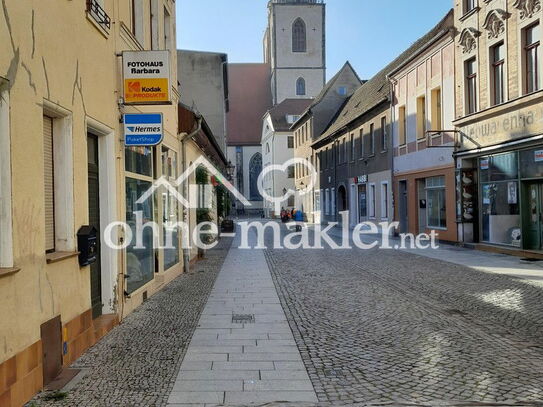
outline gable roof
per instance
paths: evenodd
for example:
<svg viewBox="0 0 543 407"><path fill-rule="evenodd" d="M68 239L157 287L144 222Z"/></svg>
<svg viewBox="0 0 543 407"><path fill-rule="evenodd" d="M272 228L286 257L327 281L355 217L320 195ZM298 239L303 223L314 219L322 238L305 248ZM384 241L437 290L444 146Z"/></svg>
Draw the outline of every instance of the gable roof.
<svg viewBox="0 0 543 407"><path fill-rule="evenodd" d="M278 131L283 132L289 131L291 124L287 122L287 115L301 115L307 108L311 103L314 99L301 99L286 99L282 102L268 111L273 125L274 131Z"/></svg>
<svg viewBox="0 0 543 407"><path fill-rule="evenodd" d="M312 102L303 113L300 118L301 119L307 114L316 106L323 101L324 98L327 94L334 86L337 80L346 69L350 69L362 86L365 81L361 80L349 61L347 61L343 66L325 85L319 94L314 98ZM294 123L290 128L295 128L297 123Z"/></svg>
<svg viewBox="0 0 543 407"><path fill-rule="evenodd" d="M367 113L382 103L390 100L390 83L387 77L389 73L395 70L415 54L435 37L447 32L454 26L453 15L452 8L443 19L431 30L425 35L419 39L398 57L385 67L373 77L359 88L345 103L329 126L314 144L315 144L334 134L361 116Z"/></svg>
<svg viewBox="0 0 543 407"><path fill-rule="evenodd" d="M246 64L229 64L229 111L227 115L227 145L241 146L246 145L260 145L262 129L262 118L272 105L271 85L270 78L271 73L269 64L255 63L250 63Z"/></svg>

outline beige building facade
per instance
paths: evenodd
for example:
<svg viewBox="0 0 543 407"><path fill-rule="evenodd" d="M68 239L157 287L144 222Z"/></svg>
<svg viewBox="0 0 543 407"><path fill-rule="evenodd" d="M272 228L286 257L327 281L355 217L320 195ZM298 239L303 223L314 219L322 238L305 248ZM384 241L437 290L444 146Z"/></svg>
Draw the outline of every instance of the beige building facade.
<svg viewBox="0 0 543 407"><path fill-rule="evenodd" d="M456 158L457 198L457 215L461 240L517 250L540 250L543 245L541 218L543 168L541 156L543 152L543 107L541 32L543 10L539 1L517 0L497 0L493 1L455 1L455 23L458 33L455 40L457 81L456 108L457 116L454 124L458 131Z"/></svg>
<svg viewBox="0 0 543 407"><path fill-rule="evenodd" d="M176 84L175 32L175 3L171 0L125 0L52 3L6 0L0 14L0 54L0 244L0 335L3 345L0 351L0 406L20 406L38 391L134 308L182 271L182 265L162 250L152 254L150 278L146 281L141 272L141 260L130 262L130 250L111 250L102 239L107 226L114 221L129 221L133 185L141 187L168 171L172 178L179 163L176 86L170 87L171 105L151 106L123 106L123 85L121 71L122 51L170 50L171 84ZM136 112L161 112L164 117L164 142L156 147L124 149L121 114ZM86 224L98 230L98 260L90 266L82 266L77 256L81 250L78 234ZM157 199L151 215L155 218L163 217L166 206L161 199ZM111 235L116 244L126 237L119 228L113 228Z"/></svg>
<svg viewBox="0 0 543 407"><path fill-rule="evenodd" d="M388 75L394 96L392 106L392 131L394 158L393 165L393 187L395 199L395 220L400 222L400 231L415 234L435 231L441 240L457 241L456 208L455 194L446 192L455 190L455 174L453 156L454 133L442 131L454 129L452 122L455 118L455 86L454 17L452 9L432 33L421 49L402 65Z"/></svg>

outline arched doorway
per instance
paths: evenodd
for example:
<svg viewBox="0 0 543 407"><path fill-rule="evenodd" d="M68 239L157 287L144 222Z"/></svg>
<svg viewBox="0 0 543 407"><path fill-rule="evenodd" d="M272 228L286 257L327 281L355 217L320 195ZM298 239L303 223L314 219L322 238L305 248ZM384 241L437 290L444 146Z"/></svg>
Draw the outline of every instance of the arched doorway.
<svg viewBox="0 0 543 407"><path fill-rule="evenodd" d="M259 153L255 153L251 158L249 165L249 183L250 201L262 201L263 198L258 190L258 183L257 181L262 171L262 155Z"/></svg>

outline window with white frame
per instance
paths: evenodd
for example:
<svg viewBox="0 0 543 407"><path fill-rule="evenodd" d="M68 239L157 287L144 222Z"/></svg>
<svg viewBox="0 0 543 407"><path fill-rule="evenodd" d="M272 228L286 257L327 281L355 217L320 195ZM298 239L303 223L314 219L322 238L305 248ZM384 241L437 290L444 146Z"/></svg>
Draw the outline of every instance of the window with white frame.
<svg viewBox="0 0 543 407"><path fill-rule="evenodd" d="M381 218L383 219L387 219L388 217L388 208L389 204L388 199L388 182L382 182L381 185Z"/></svg>
<svg viewBox="0 0 543 407"><path fill-rule="evenodd" d="M442 130L442 115L441 92L441 88L437 88L432 90L431 95L431 107L432 111L431 118L431 130Z"/></svg>
<svg viewBox="0 0 543 407"><path fill-rule="evenodd" d="M144 34L144 4L143 0L131 0L132 16L132 33L141 45L144 46L145 39Z"/></svg>
<svg viewBox="0 0 543 407"><path fill-rule="evenodd" d="M417 139L423 139L426 135L427 126L426 105L426 96L421 96L417 98L417 110L416 114L417 128Z"/></svg>
<svg viewBox="0 0 543 407"><path fill-rule="evenodd" d="M463 0L463 10L464 14L466 14L472 11L476 6L476 0Z"/></svg>
<svg viewBox="0 0 543 407"><path fill-rule="evenodd" d="M477 61L475 57L473 57L465 62L464 66L465 74L465 85L466 113L469 114L477 112Z"/></svg>
<svg viewBox="0 0 543 407"><path fill-rule="evenodd" d="M426 178L427 219L427 226L435 228L447 228L446 215L446 201L445 180L445 176L437 176L437 177Z"/></svg>
<svg viewBox="0 0 543 407"><path fill-rule="evenodd" d="M169 248L164 249L164 270L167 270L179 263L180 259L179 255L180 235L177 229L172 227L178 222L180 213L178 201L171 191L165 190L162 193L162 203L163 224L168 227L164 227L164 245ZM173 150L163 145L161 158L162 160L162 175L171 183L172 187L176 188L175 182L179 176L178 167L178 154ZM204 202L206 197L201 197L201 203Z"/></svg>
<svg viewBox="0 0 543 407"><path fill-rule="evenodd" d="M388 150L388 141L387 122L386 117L382 117L381 120L381 126L380 130L381 140L381 151L385 152L386 151Z"/></svg>
<svg viewBox="0 0 543 407"><path fill-rule="evenodd" d="M320 211L321 209L321 192L322 191L318 190L314 193L315 211Z"/></svg>
<svg viewBox="0 0 543 407"><path fill-rule="evenodd" d="M505 100L505 74L504 70L505 62L505 46L503 41L493 46L490 51L491 63L492 97L492 105L497 105L503 103Z"/></svg>
<svg viewBox="0 0 543 407"><path fill-rule="evenodd" d="M287 136L287 148L291 149L294 148L294 137L292 136Z"/></svg>
<svg viewBox="0 0 543 407"><path fill-rule="evenodd" d="M406 112L406 108L405 106L401 106L399 107L398 116L398 135L399 139L398 142L400 146L406 145L407 139L407 131Z"/></svg>
<svg viewBox="0 0 543 407"><path fill-rule="evenodd" d="M527 94L541 89L541 49L540 45L541 41L541 31L539 21L524 30L524 66L525 84L526 82L525 90Z"/></svg>
<svg viewBox="0 0 543 407"><path fill-rule="evenodd" d="M291 164L288 168L288 178L290 179L295 178L295 167L292 165Z"/></svg>
<svg viewBox="0 0 543 407"><path fill-rule="evenodd" d="M336 212L336 201L335 188L332 188L331 191L331 211L330 215L335 216Z"/></svg>
<svg viewBox="0 0 543 407"><path fill-rule="evenodd" d="M13 262L12 221L11 188L11 178L10 135L9 112L9 92L7 89L7 81L0 78L0 232L0 268L10 268L14 266Z"/></svg>
<svg viewBox="0 0 543 407"><path fill-rule="evenodd" d="M43 149L44 210L45 253L75 251L73 188L73 159L72 136L72 120L71 113L57 105L44 101L43 124Z"/></svg>
<svg viewBox="0 0 543 407"><path fill-rule="evenodd" d="M369 185L369 205L368 209L369 217L371 218L375 218L376 216L376 190L375 183L374 185L373 183Z"/></svg>
<svg viewBox="0 0 543 407"><path fill-rule="evenodd" d="M369 148L370 152L370 155L374 155L375 153L375 134L374 123L370 124L370 136L369 134L370 140L369 139L370 144Z"/></svg>
<svg viewBox="0 0 543 407"><path fill-rule="evenodd" d="M329 215L330 213L330 193L329 189L326 189L325 192L324 203L325 211L325 215Z"/></svg>

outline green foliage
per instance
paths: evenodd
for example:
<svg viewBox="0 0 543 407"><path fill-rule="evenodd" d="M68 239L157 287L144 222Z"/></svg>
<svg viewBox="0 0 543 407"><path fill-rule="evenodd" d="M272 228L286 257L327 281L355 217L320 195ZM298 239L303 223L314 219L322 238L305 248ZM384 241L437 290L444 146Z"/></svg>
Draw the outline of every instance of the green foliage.
<svg viewBox="0 0 543 407"><path fill-rule="evenodd" d="M224 218L228 217L231 204L230 200L230 196L227 191L225 187L220 184L217 188L217 208L218 216Z"/></svg>
<svg viewBox="0 0 543 407"><path fill-rule="evenodd" d="M208 172L206 168L202 166L200 166L196 169L195 173L196 183L199 184L208 184L209 182L209 177Z"/></svg>

